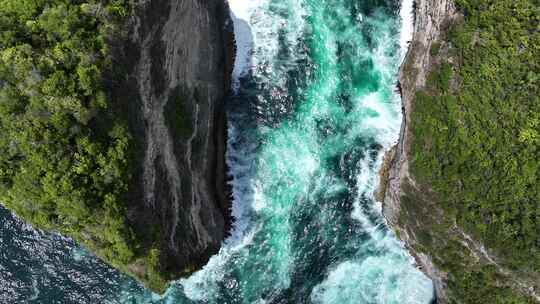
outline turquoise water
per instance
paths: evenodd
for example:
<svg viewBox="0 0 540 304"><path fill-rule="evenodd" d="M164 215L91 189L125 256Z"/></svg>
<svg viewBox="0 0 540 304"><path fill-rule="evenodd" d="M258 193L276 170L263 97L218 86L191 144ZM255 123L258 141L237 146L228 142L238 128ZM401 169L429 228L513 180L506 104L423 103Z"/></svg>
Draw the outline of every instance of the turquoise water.
<svg viewBox="0 0 540 304"><path fill-rule="evenodd" d="M368 0L230 0L238 46L238 55L233 77L235 93L228 102L229 122L228 162L231 169L234 203L233 212L236 219L231 236L203 270L173 284L163 297L151 294L133 281L118 274L59 236L49 236L36 232L32 234L44 256L55 257L40 264L30 253L37 248L29 242L10 258L15 269L25 265L31 279L27 284L21 278L20 291L32 303L317 303L333 304L382 303L387 304L430 303L433 293L432 283L413 265L412 260L383 222L380 203L374 201L373 195L384 150L397 141L401 119L399 98L395 94L396 75L403 53L403 37L400 33L399 2ZM3 230L10 231L31 229L4 215ZM9 299L18 299L16 284ZM61 292L53 292L55 286L64 286Z"/></svg>
<svg viewBox="0 0 540 304"><path fill-rule="evenodd" d="M380 204L372 199L383 151L396 141L400 125L400 102L394 91L397 71L401 58L399 8L384 1L288 0L230 1L241 53L236 68L236 94L230 101L229 163L232 169L237 222L234 233L220 253L211 260L207 267L190 278L179 282L170 291L171 303L181 295L195 302L210 303L429 303L433 294L431 282L414 267L410 258L385 225L380 210Z"/></svg>

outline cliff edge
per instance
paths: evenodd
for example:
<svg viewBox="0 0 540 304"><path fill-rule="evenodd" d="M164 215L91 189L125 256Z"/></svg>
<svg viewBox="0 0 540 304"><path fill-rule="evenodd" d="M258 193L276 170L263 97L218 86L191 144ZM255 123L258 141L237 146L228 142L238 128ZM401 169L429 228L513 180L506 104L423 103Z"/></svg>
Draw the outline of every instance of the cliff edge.
<svg viewBox="0 0 540 304"><path fill-rule="evenodd" d="M384 194L382 198L383 202L383 213L390 226L396 230L399 236L411 250L416 242L415 227L410 227L408 223L400 222L401 212L408 212L402 208L401 200L403 193L402 187L406 184L416 185L409 172L410 138L411 137L410 124L413 101L417 89L425 87L427 76L435 59L431 56L430 51L432 44L437 43L441 38L441 32L453 19L457 18L456 8L451 0L435 1L419 0L415 2L414 11L415 16L413 38L410 44L407 54L399 71L399 84L402 100L403 119L398 143L385 158L390 164L386 178L386 188L382 190ZM433 280L438 298L444 298L444 275L433 264L431 257L422 253L412 251L417 262L425 273Z"/></svg>

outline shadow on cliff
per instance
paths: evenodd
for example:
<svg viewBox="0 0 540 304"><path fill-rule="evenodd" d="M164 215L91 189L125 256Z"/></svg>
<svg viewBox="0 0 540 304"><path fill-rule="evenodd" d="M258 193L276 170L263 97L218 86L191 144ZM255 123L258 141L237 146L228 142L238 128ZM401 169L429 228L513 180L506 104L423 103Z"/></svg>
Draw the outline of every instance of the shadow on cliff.
<svg viewBox="0 0 540 304"><path fill-rule="evenodd" d="M241 240L243 235L247 228L248 218L253 210L254 195L252 187L255 175L255 154L258 147L258 140L259 136L256 122L253 118L257 102L255 83L252 78L253 74L253 62L252 55L254 44L252 30L247 21L240 18L231 11L230 14L232 23L227 25L226 31L234 32L233 45L234 51L232 52L234 65L230 71L230 91L225 100L225 108L227 115L228 126L227 143L227 181L229 188L231 207L231 219L232 223L226 242L233 243Z"/></svg>
<svg viewBox="0 0 540 304"><path fill-rule="evenodd" d="M252 55L254 44L252 30L247 21L240 18L235 15L231 10L230 13L232 24L228 24L226 31L234 32L234 53L233 51L234 60L233 61L234 65L231 72L232 81L231 82L232 95L234 96L238 92L243 81L250 78L253 65Z"/></svg>

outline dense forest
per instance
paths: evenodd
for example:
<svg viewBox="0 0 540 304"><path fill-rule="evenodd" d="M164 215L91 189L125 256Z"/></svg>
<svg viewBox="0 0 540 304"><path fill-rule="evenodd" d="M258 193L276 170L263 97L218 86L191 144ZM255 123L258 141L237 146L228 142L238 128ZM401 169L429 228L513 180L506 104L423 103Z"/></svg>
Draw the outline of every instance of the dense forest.
<svg viewBox="0 0 540 304"><path fill-rule="evenodd" d="M0 202L20 216L40 228L57 230L74 238L89 247L100 256L122 270L126 270L126 265L137 258L150 260L149 264L155 263L155 252L146 257L138 256L138 242L126 223L125 211L127 202L125 196L133 173L130 164L133 154L132 140L123 112L106 88L105 75L111 74L112 66L108 40L122 36L122 22L130 12L128 0L0 0ZM163 280L154 276L151 281L163 288Z"/></svg>
<svg viewBox="0 0 540 304"><path fill-rule="evenodd" d="M432 45L431 54L439 61L433 66L425 88L417 92L413 104L412 120L411 169L416 180L430 193L428 197L442 207L448 220L434 221L430 229L447 233L456 225L475 239L481 241L496 258L495 263L479 263L472 257L464 257L466 250L460 241L449 239L444 246L426 239L422 250L432 253L437 252L435 261L442 270L450 272L449 289L465 303L527 303L526 299L508 288L511 279L496 269L501 267L533 282L540 279L540 129L540 0L457 0L456 3L464 18L448 27L441 42Z"/></svg>

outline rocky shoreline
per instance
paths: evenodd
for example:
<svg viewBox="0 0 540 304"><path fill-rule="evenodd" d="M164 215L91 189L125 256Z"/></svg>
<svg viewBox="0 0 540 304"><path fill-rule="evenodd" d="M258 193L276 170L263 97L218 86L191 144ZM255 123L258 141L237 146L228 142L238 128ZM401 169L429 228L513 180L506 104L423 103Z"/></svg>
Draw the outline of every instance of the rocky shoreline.
<svg viewBox="0 0 540 304"><path fill-rule="evenodd" d="M404 182L414 185L414 181L409 174L410 114L413 107L413 99L417 89L425 86L427 76L434 60L430 53L431 45L440 40L441 30L452 20L458 16L453 0L432 1L426 0L416 0L414 8L414 34L405 59L399 70L399 86L403 105L402 109L403 113L402 123L398 144L386 153L380 175L381 180L380 187L376 194L377 199L383 202L383 214L391 228L396 231L399 237L405 244L421 270L434 281L436 298L440 300L445 297L444 288L444 280L445 274L439 271L434 265L430 257L424 254L417 252L413 249L417 239L413 229L411 229L399 220L401 208L400 201L403 194L402 186Z"/></svg>

